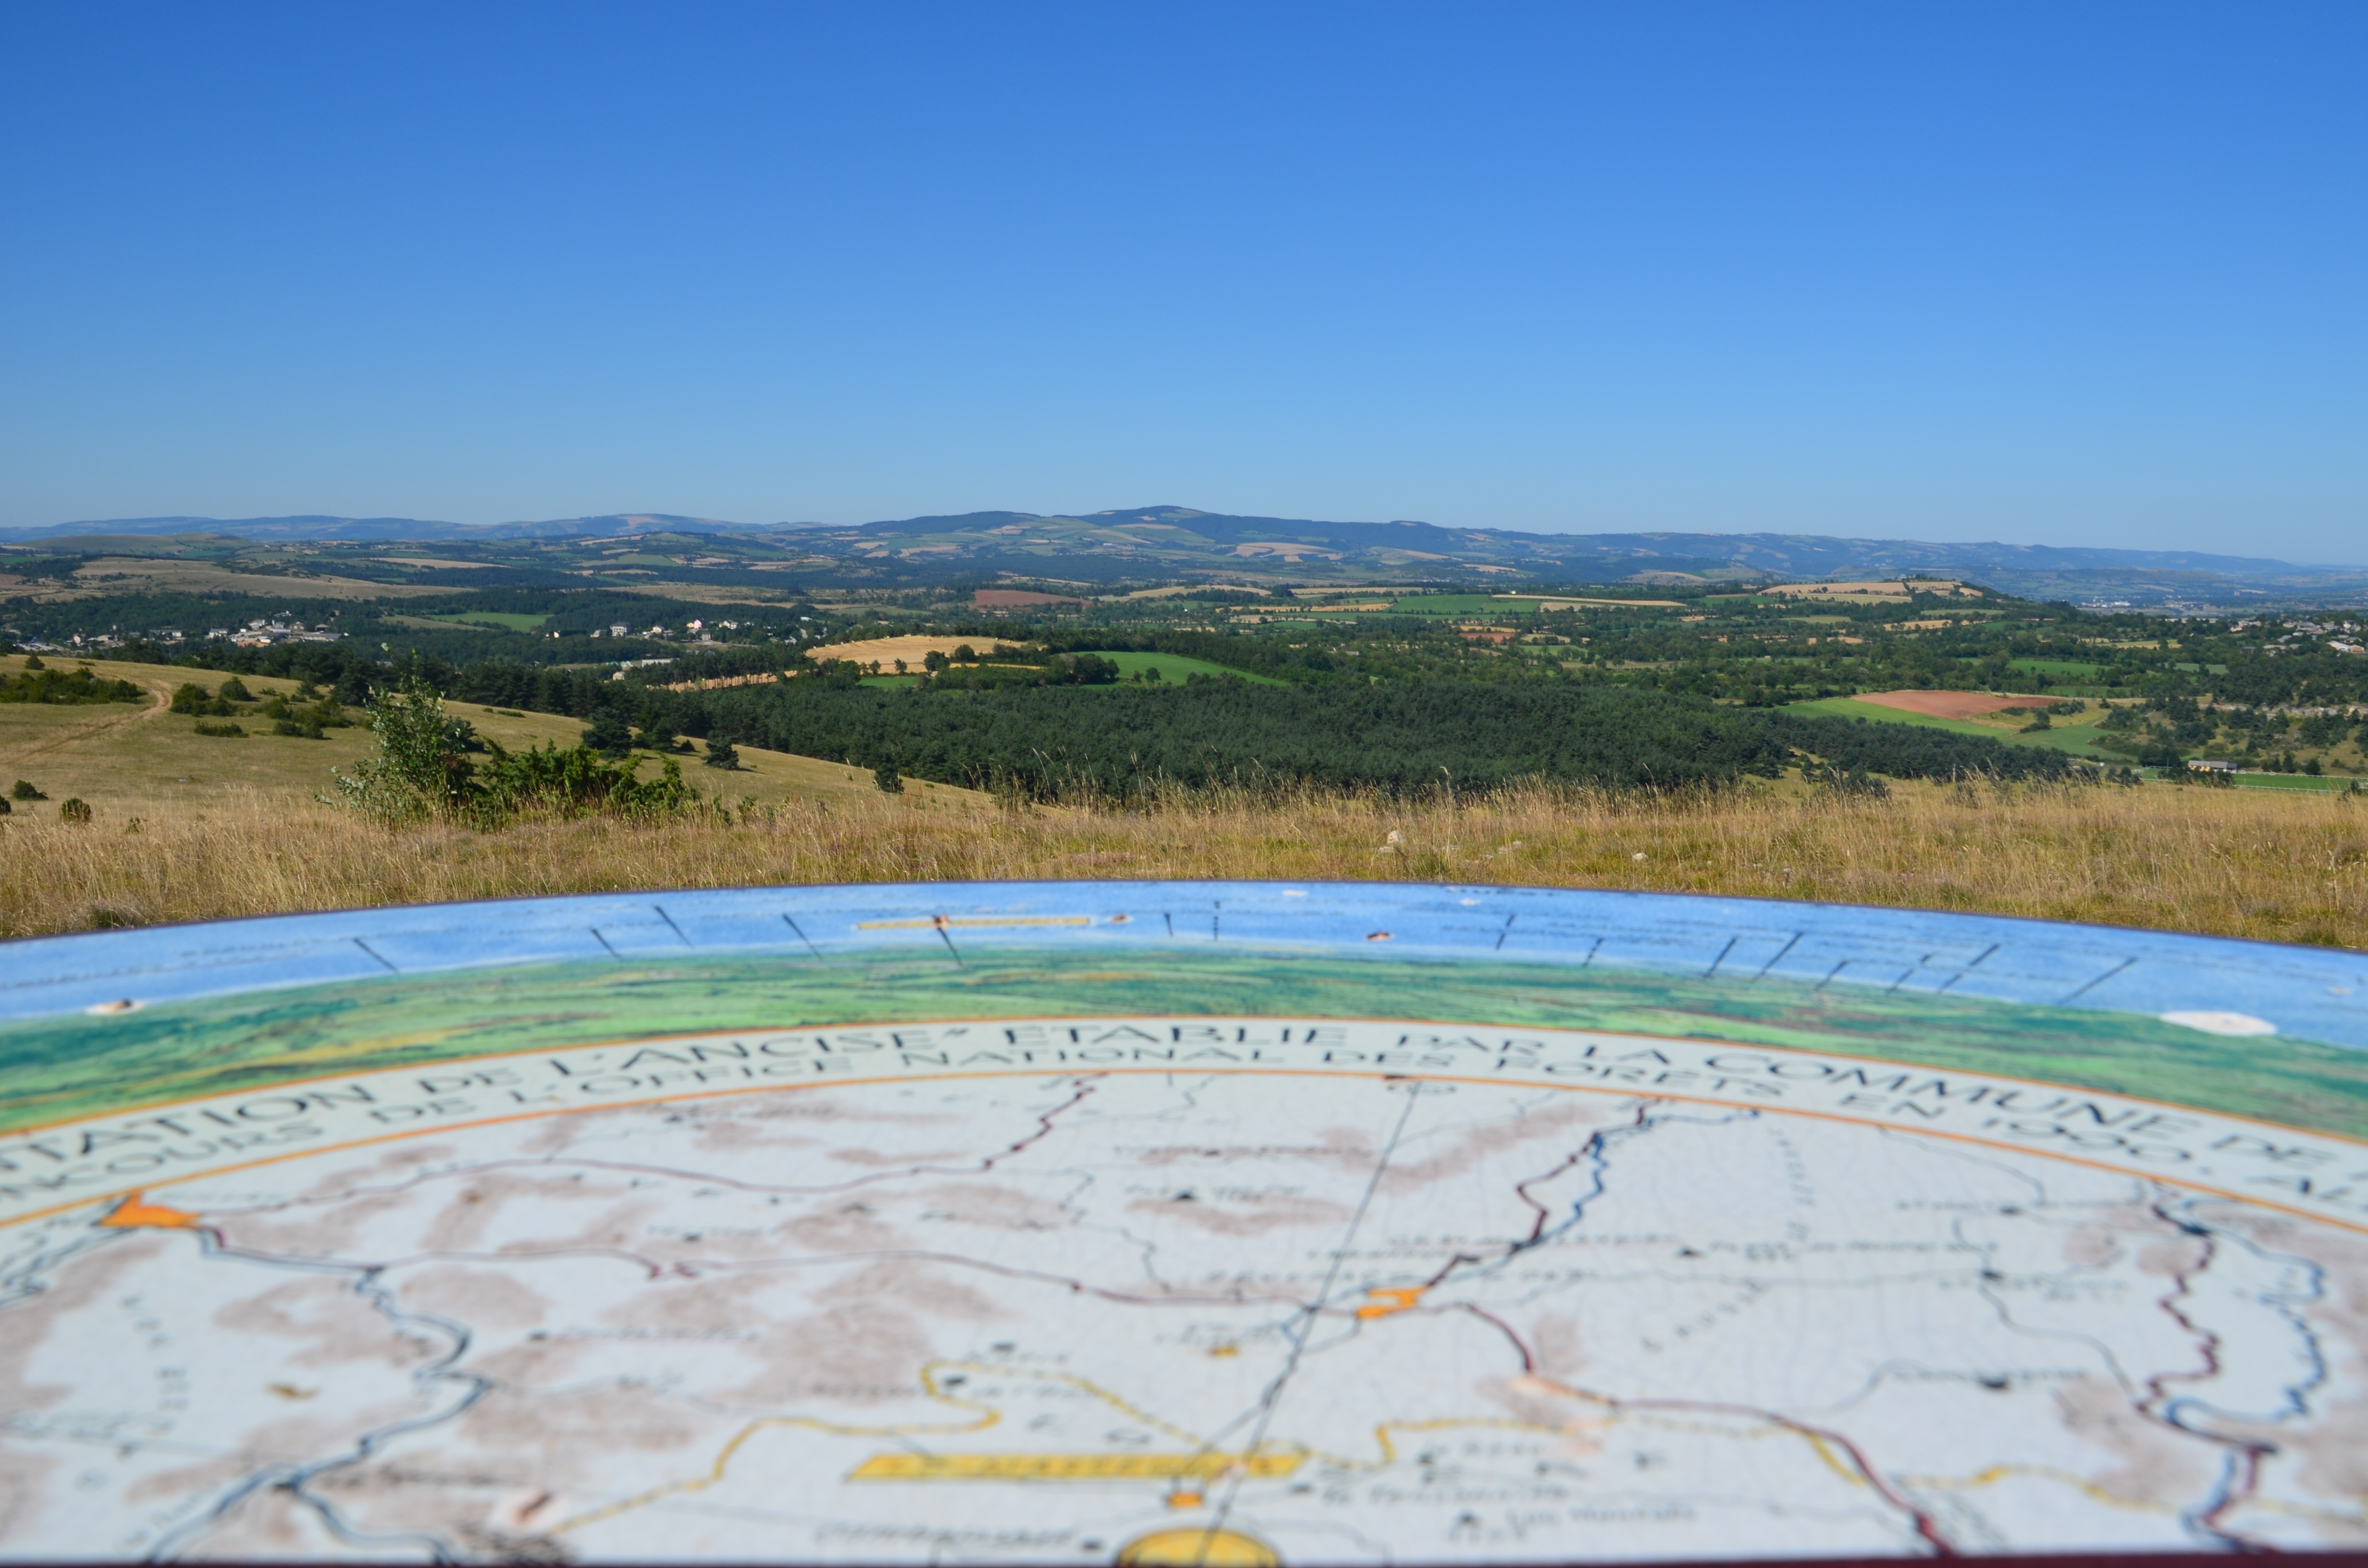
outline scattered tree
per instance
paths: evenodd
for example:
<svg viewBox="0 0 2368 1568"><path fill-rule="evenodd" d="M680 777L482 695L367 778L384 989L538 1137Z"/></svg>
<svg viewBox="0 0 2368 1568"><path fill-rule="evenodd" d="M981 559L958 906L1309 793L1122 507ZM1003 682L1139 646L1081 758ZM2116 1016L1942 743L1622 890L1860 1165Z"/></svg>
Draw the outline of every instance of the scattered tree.
<svg viewBox="0 0 2368 1568"><path fill-rule="evenodd" d="M416 674L406 677L395 689L373 692L369 707L379 755L360 761L352 776L331 769L345 802L381 821L394 822L452 811L468 798L472 764L456 747L453 722L448 718L441 697Z"/></svg>
<svg viewBox="0 0 2368 1568"><path fill-rule="evenodd" d="M632 736L624 720L612 710L597 713L582 733L581 744L611 758L620 758L632 749Z"/></svg>

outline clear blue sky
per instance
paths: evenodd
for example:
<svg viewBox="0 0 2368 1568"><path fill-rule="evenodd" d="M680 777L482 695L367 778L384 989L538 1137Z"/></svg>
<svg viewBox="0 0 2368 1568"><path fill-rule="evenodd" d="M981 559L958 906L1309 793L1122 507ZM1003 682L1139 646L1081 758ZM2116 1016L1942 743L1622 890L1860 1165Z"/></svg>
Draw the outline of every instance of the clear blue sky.
<svg viewBox="0 0 2368 1568"><path fill-rule="evenodd" d="M134 515L324 512L483 521L647 508L753 521L1176 503L1219 510L1585 531L1660 528L2215 549L2311 560L2368 560L2368 4L2102 5L1151 6L38 5L0 11L0 527Z"/></svg>

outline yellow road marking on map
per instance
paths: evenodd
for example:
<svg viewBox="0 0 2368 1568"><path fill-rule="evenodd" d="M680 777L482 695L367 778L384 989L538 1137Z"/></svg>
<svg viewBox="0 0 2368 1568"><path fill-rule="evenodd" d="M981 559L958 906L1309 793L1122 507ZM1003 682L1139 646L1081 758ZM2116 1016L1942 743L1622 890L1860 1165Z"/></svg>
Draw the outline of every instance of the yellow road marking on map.
<svg viewBox="0 0 2368 1568"><path fill-rule="evenodd" d="M839 1436L870 1437L949 1436L981 1431L1001 1421L1001 1413L977 1401L948 1394L941 1390L941 1375L949 1371L1058 1382L1075 1387L1147 1426L1186 1443L1199 1445L1199 1437L1138 1408L1110 1392L1075 1375L965 1361L932 1362L922 1369L919 1379L928 1399L961 1409L981 1412L977 1419L959 1424L845 1425L805 1416L764 1417L746 1424L727 1441L705 1473L667 1483L564 1521L552 1528L554 1534L585 1527L669 1496L704 1490L722 1482L734 1455L757 1434L768 1428L804 1428ZM1159 1471L1149 1478L1161 1480L1184 1471ZM1236 1462L1227 1456L1221 1470Z"/></svg>
<svg viewBox="0 0 2368 1568"><path fill-rule="evenodd" d="M921 1380L928 1398L958 1408L981 1412L975 1420L956 1424L911 1424L879 1426L850 1426L811 1417L765 1417L746 1424L725 1443L705 1474L671 1483L566 1520L552 1528L554 1535L598 1522L670 1495L704 1490L723 1481L733 1458L755 1435L768 1428L802 1428L848 1437L947 1436L980 1431L1000 1421L1000 1412L939 1392L932 1368L924 1369Z"/></svg>
<svg viewBox="0 0 2368 1568"><path fill-rule="evenodd" d="M1255 1479L1289 1477L1304 1462L1308 1455L1298 1451L1269 1451L1247 1455L1215 1452L1175 1453L966 1453L959 1454L883 1453L869 1458L848 1474L852 1481L1161 1481L1182 1477L1211 1479L1238 1470Z"/></svg>
<svg viewBox="0 0 2368 1568"><path fill-rule="evenodd" d="M1422 1289L1372 1289L1367 1291L1369 1302L1355 1309L1355 1315L1360 1319L1374 1319L1408 1310L1417 1304L1424 1292Z"/></svg>

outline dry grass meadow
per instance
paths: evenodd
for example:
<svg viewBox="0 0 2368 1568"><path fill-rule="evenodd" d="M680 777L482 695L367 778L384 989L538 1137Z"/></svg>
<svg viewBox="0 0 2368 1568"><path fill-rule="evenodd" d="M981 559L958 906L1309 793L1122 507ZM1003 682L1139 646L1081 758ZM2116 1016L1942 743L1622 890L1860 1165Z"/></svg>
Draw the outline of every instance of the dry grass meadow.
<svg viewBox="0 0 2368 1568"><path fill-rule="evenodd" d="M894 796L847 787L650 824L596 820L531 824L489 834L441 824L390 830L288 794L223 785L206 801L142 816L103 805L87 825L63 824L49 805L0 821L0 937L371 904L633 889L955 879L1220 878L1387 880L1598 887L1853 902L2100 922L2353 948L2368 947L2368 798L2176 786L2046 788L1900 786L1883 801L1820 799L1788 784L1696 799L1656 799L1540 789L1478 801L1410 803L1330 793L1267 801L1231 795L1178 796L1145 810L996 807L966 791Z"/></svg>
<svg viewBox="0 0 2368 1568"><path fill-rule="evenodd" d="M2029 788L1894 784L1886 800L1839 800L1790 779L1710 796L1659 798L1542 788L1479 800L1398 801L1352 794L1177 793L1143 809L1016 807L975 791L911 781L902 796L879 793L867 770L744 746L735 772L686 766L688 778L716 801L688 818L643 824L599 819L526 824L487 834L452 824L386 829L315 798L372 745L367 729L334 730L321 742L267 734L210 739L158 702L144 707L0 705L0 789L27 777L50 795L0 818L0 937L359 905L632 889L923 880L1224 878L1489 882L1704 892L1983 911L2368 949L2368 796L2168 785ZM450 710L507 746L574 743L577 722L457 703ZM132 680L163 699L189 670L98 661L97 674ZM58 808L71 795L92 807L87 824L61 822ZM258 698L287 683L256 678Z"/></svg>

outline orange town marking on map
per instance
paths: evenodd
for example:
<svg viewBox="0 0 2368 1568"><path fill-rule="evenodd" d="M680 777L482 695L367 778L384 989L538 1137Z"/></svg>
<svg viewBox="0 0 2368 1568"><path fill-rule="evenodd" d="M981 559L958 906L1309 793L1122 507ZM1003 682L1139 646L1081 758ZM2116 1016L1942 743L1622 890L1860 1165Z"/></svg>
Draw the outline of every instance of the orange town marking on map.
<svg viewBox="0 0 2368 1568"><path fill-rule="evenodd" d="M1356 1309L1355 1315L1360 1319L1375 1319L1408 1310L1417 1303L1424 1291L1418 1289L1376 1289L1368 1290L1369 1302Z"/></svg>
<svg viewBox="0 0 2368 1568"><path fill-rule="evenodd" d="M135 1193L122 1202L99 1222L103 1228L195 1228L199 1221L196 1214L165 1206L149 1204L143 1201L142 1195Z"/></svg>
<svg viewBox="0 0 2368 1568"><path fill-rule="evenodd" d="M1121 1549L1116 1560L1119 1568L1279 1568L1281 1559L1270 1545L1246 1533L1211 1528L1192 1528L1156 1532L1143 1537Z"/></svg>

